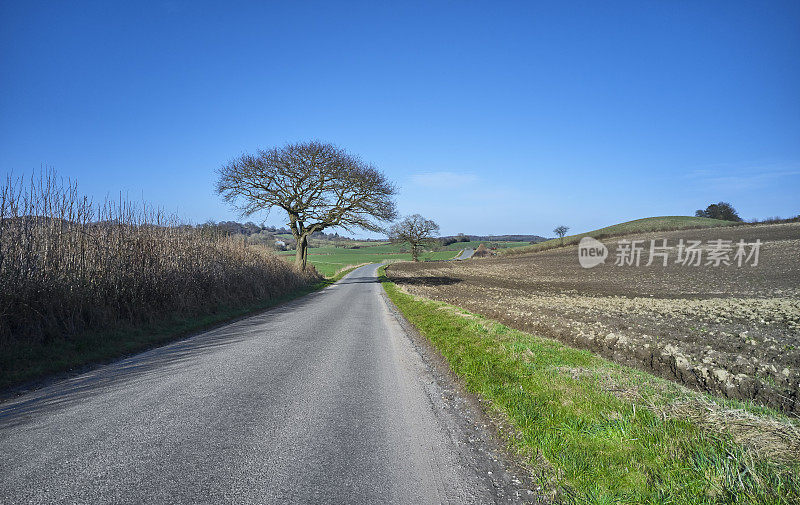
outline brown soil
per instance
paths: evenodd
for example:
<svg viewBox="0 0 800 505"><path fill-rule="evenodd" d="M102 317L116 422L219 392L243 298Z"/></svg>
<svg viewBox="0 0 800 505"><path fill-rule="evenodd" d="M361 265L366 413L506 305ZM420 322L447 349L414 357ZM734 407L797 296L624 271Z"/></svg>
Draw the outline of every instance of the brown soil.
<svg viewBox="0 0 800 505"><path fill-rule="evenodd" d="M669 264L665 267L659 262L651 266L614 266L614 255L619 237L604 241L610 252L605 264L589 269L579 267L577 245L525 255L452 262L393 264L387 271L390 278L413 294L457 305L525 331L555 338L575 347L587 348L616 361L656 373L699 390L731 398L750 400L788 412L800 414L800 223L677 231L625 237L645 240L642 265L647 262L650 239L668 239L668 245L675 246L679 239L708 241L717 239L752 242L759 238L762 243L758 266L685 266L673 263L677 253L672 249Z"/></svg>

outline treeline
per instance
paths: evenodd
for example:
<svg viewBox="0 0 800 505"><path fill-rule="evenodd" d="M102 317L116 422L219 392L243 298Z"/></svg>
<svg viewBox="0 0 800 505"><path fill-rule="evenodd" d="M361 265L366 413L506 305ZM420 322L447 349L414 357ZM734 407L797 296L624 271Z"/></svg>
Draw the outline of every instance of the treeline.
<svg viewBox="0 0 800 505"><path fill-rule="evenodd" d="M739 215L736 209L728 202L719 202L714 204L710 204L706 209L700 209L695 212L695 217L700 217L724 220L740 223L745 223L745 222ZM746 221L747 224L778 224L796 222L800 222L800 215L792 217L784 218L777 216L770 217L763 219L754 218Z"/></svg>
<svg viewBox="0 0 800 505"><path fill-rule="evenodd" d="M746 221L750 224L778 224L787 223L800 222L800 215L788 218L782 218L779 216L775 216L762 219L755 218L748 221Z"/></svg>
<svg viewBox="0 0 800 505"><path fill-rule="evenodd" d="M209 221L195 227L201 229L212 229L227 235L245 237L249 244L260 245L278 251L295 249L296 243L289 228L259 225L252 222L241 223L233 221ZM338 232L328 233L320 231L311 234L310 241L314 247L327 245L348 248L359 248L358 244L365 240L357 240L339 235Z"/></svg>
<svg viewBox="0 0 800 505"><path fill-rule="evenodd" d="M548 240L547 238L536 235L489 235L485 236L473 235L467 235L463 233L460 233L454 236L449 236L441 237L440 241L443 246L450 245L459 242L481 241L496 242L523 242L536 243Z"/></svg>
<svg viewBox="0 0 800 505"><path fill-rule="evenodd" d="M79 339L84 332L110 331L114 328L155 322L177 316L206 315L224 307L275 299L319 280L316 273L301 273L263 247L254 246L241 234L224 233L219 227L182 225L176 219L148 206L121 200L108 200L98 205L80 194L75 183L65 182L51 172L27 180L7 178L0 188L0 347L34 342L39 344L54 339Z"/></svg>
<svg viewBox="0 0 800 505"><path fill-rule="evenodd" d="M225 221L219 222L210 221L196 226L197 229L204 230L212 230L222 235L226 235L232 237L238 237L244 240L249 244L262 246L270 250L280 251L294 248L294 240L288 238L284 235L291 235L291 231L285 228L279 228L272 226L259 226L252 222L242 223L231 221Z"/></svg>

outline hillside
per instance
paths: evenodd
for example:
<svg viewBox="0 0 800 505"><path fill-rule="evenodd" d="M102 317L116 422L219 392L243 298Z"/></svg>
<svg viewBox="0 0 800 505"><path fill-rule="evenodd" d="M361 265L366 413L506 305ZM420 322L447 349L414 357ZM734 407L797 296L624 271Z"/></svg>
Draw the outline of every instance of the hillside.
<svg viewBox="0 0 800 505"><path fill-rule="evenodd" d="M641 233L690 229L697 229L724 226L734 226L740 223L707 218L684 216L660 216L639 219L621 223L579 234L565 236L562 243L561 239L551 239L526 247L521 247L510 250L502 251L501 254L517 254L544 250L563 245L577 244L582 237L589 236L598 239L635 233Z"/></svg>

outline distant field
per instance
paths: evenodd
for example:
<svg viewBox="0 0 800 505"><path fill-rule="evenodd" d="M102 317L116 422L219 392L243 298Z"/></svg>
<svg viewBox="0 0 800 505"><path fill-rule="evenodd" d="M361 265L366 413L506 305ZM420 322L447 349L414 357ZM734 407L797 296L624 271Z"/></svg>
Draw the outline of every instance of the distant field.
<svg viewBox="0 0 800 505"><path fill-rule="evenodd" d="M471 241L467 242L457 242L444 247L444 249L456 251L467 248L476 249L481 244L485 244L488 248L495 247L498 249L505 249L522 247L531 245L529 242L519 242L497 241Z"/></svg>
<svg viewBox="0 0 800 505"><path fill-rule="evenodd" d="M329 276L346 266L366 263L379 263L385 261L411 261L411 256L404 246L387 242L363 242L358 249L343 248L331 246L313 247L309 248L309 261L322 275ZM529 242L502 242L473 241L450 244L439 251L425 253L420 256L422 261L453 259L460 250L468 248L475 249L482 243L489 247L496 247L500 249L527 246ZM293 259L296 251L285 251L277 254Z"/></svg>
<svg viewBox="0 0 800 505"><path fill-rule="evenodd" d="M617 224L587 232L564 237L563 245L577 244L583 236L590 236L597 239L628 234L705 228L725 226L736 226L735 222L707 218L684 216L662 216L639 219ZM503 254L515 254L545 250L562 245L561 239L552 239L522 248L517 248L507 251L503 251Z"/></svg>
<svg viewBox="0 0 800 505"><path fill-rule="evenodd" d="M410 253L400 251L400 246L391 244L386 244L377 246L365 247L358 249L348 249L332 247L309 248L309 261L321 275L330 276L339 270L350 265L355 265L365 263L379 263L385 261L411 261ZM421 255L422 261L433 260L445 260L454 258L457 251L447 250L436 252L428 252ZM292 262L296 251L286 251L279 254Z"/></svg>

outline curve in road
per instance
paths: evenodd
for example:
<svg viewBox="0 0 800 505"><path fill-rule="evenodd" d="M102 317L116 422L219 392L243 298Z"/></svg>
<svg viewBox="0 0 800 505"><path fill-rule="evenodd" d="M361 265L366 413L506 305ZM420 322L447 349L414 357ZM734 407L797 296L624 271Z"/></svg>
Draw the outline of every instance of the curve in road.
<svg viewBox="0 0 800 505"><path fill-rule="evenodd" d="M471 258L474 254L474 249L464 249L460 255L453 259L458 260L463 260Z"/></svg>

